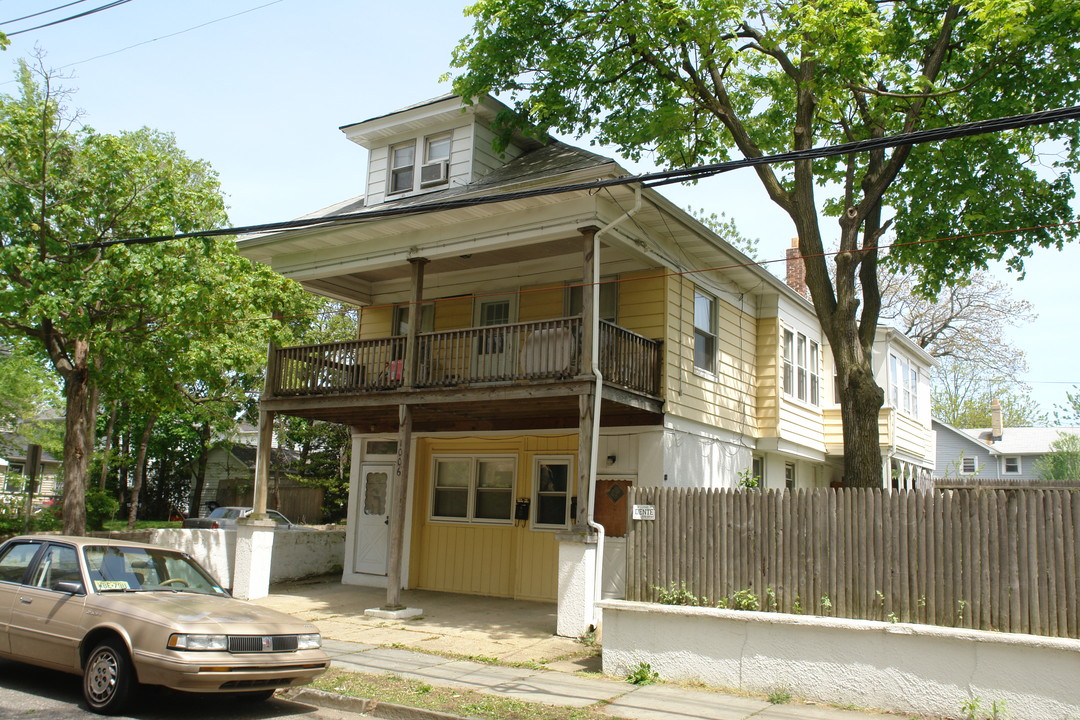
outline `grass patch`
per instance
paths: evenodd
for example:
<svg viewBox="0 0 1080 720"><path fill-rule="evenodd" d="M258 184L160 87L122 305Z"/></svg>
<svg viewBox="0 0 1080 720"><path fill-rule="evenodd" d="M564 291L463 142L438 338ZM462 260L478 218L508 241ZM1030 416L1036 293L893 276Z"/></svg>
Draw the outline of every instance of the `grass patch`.
<svg viewBox="0 0 1080 720"><path fill-rule="evenodd" d="M576 708L546 705L461 689L433 686L425 682L403 678L399 676L349 672L332 668L311 685L317 689L351 697L372 698L382 702L488 720L611 720L611 716L592 708Z"/></svg>

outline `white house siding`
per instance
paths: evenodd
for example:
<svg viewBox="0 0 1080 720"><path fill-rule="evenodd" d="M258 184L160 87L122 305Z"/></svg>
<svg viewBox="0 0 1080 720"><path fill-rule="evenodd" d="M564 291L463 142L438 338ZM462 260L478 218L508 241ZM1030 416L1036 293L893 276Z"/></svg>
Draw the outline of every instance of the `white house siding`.
<svg viewBox="0 0 1080 720"><path fill-rule="evenodd" d="M472 145L473 149L472 164L472 175L471 180L476 180L486 175L493 170L505 164L522 153L520 148L512 144L508 145L501 155L495 153L493 145L496 135L490 128L480 124L473 124L472 129Z"/></svg>

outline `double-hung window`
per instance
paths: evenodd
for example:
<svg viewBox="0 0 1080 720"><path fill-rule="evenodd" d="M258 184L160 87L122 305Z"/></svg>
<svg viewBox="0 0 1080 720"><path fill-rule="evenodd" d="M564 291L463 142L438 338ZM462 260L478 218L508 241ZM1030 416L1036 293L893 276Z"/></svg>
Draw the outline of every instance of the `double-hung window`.
<svg viewBox="0 0 1080 720"><path fill-rule="evenodd" d="M810 339L804 334L785 329L782 338L782 387L785 394L815 405L820 405L820 347L818 343Z"/></svg>
<svg viewBox="0 0 1080 720"><path fill-rule="evenodd" d="M388 193L392 194L411 191L414 187L416 144L414 140L390 147L390 172Z"/></svg>
<svg viewBox="0 0 1080 720"><path fill-rule="evenodd" d="M423 163L421 168L420 187L429 187L448 183L448 171L452 137L450 133L425 137Z"/></svg>
<svg viewBox="0 0 1080 720"><path fill-rule="evenodd" d="M513 523L513 496L515 484L516 458L508 456L441 456L433 459L433 484L431 517L435 519L482 523Z"/></svg>
<svg viewBox="0 0 1080 720"><path fill-rule="evenodd" d="M1004 474L1019 474L1021 471L1020 457L1016 456L1007 456L1003 458L1003 470Z"/></svg>
<svg viewBox="0 0 1080 720"><path fill-rule="evenodd" d="M573 484L571 474L573 461L568 457L537 457L534 461L535 504L534 525L539 528L556 528L565 529L569 522L571 491Z"/></svg>
<svg viewBox="0 0 1080 720"><path fill-rule="evenodd" d="M892 407L913 415L918 415L918 395L919 373L918 367L909 361L894 354L890 354L890 397Z"/></svg>
<svg viewBox="0 0 1080 720"><path fill-rule="evenodd" d="M716 298L695 288L694 295L694 367L714 375L716 371Z"/></svg>
<svg viewBox="0 0 1080 720"><path fill-rule="evenodd" d="M966 474L974 474L977 472L976 461L975 457L964 456L961 460L961 473Z"/></svg>

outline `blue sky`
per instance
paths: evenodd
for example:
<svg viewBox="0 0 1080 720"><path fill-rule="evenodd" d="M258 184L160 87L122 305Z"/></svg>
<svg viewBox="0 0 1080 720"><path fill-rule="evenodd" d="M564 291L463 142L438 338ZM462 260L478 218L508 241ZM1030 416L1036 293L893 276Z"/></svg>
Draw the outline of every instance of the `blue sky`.
<svg viewBox="0 0 1080 720"><path fill-rule="evenodd" d="M448 68L451 50L470 28L462 0L399 0L392 2L329 0L132 0L123 5L84 18L15 36L0 61L10 72L0 74L0 82L13 76L16 61L43 50L46 65L69 77L62 84L75 91L69 103L83 112L83 122L105 133L147 126L174 133L185 152L210 162L220 174L234 226L290 219L361 193L366 151L345 139L339 128L449 91L438 79ZM1005 334L1028 352L1032 391L1045 410L1065 401L1065 392L1080 381L1074 305L1080 295L1074 269L1080 267L1080 246L1061 251L1038 251L1029 261L1026 281L1000 271L1016 296L1032 302L1039 319L1021 328L1005 328ZM739 171L686 188L672 186L664 191L676 204L729 214L747 236L759 238L761 259L781 258L795 230L785 215L769 202L750 171ZM0 4L0 23L63 4L63 0L7 0ZM90 0L57 13L0 27L4 32L13 32L105 4L106 0ZM15 92L15 85L0 83L0 92Z"/></svg>

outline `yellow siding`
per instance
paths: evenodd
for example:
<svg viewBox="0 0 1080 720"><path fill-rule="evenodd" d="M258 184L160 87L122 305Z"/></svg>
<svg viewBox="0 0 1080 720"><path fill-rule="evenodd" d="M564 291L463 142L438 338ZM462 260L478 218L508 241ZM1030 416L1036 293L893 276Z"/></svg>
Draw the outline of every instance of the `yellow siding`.
<svg viewBox="0 0 1080 720"><path fill-rule="evenodd" d="M488 525L433 521L429 519L432 456L450 454L512 454L517 456L516 498L532 498L532 468L535 455L576 455L577 435L551 436L481 437L448 439L431 438L418 440L415 464L415 493L411 555L410 588L548 601L556 599L558 576L558 550L554 532L550 530L533 530L524 523L512 525Z"/></svg>
<svg viewBox="0 0 1080 720"><path fill-rule="evenodd" d="M754 434L756 430L756 384L754 363L757 345L757 320L721 298L716 298L719 323L717 341L718 349L716 375L711 377L695 372L693 353L693 318L694 284L685 278L671 278L669 284L668 322L665 353L666 399L671 413L688 419L740 433Z"/></svg>
<svg viewBox="0 0 1080 720"><path fill-rule="evenodd" d="M473 297L461 297L440 299L435 301L434 329L437 331L454 330L468 328L473 325Z"/></svg>
<svg viewBox="0 0 1080 720"><path fill-rule="evenodd" d="M364 340L378 338L383 338L391 336L391 329L393 313L392 306L385 305L361 308L359 328L359 339Z"/></svg>
<svg viewBox="0 0 1080 720"><path fill-rule="evenodd" d="M664 273L660 268L632 273L625 273L619 276L618 305L618 322L619 326L648 338L663 338L665 334L664 311L666 294Z"/></svg>
<svg viewBox="0 0 1080 720"><path fill-rule="evenodd" d="M759 437L777 437L779 432L779 400L781 392L779 381L780 345L780 325L779 318L758 319L757 351L756 392L759 430Z"/></svg>
<svg viewBox="0 0 1080 720"><path fill-rule="evenodd" d="M565 285L558 283L523 288L519 298L519 322L531 322L561 318L564 314Z"/></svg>
<svg viewBox="0 0 1080 720"><path fill-rule="evenodd" d="M894 434L893 442L898 450L903 450L927 458L930 454L930 430L921 424L914 418L904 413L895 413L894 420Z"/></svg>

